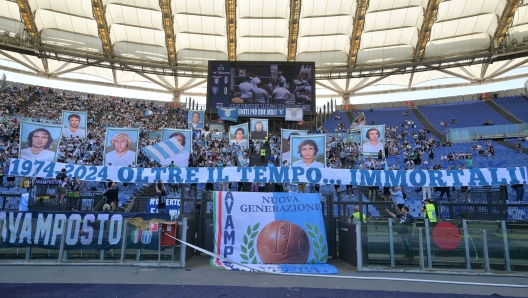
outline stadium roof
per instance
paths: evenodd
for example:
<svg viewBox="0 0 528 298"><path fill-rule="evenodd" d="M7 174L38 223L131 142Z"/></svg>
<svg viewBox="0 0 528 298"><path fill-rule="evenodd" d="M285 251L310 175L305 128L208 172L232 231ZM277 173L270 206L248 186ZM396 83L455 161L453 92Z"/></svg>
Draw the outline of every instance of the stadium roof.
<svg viewBox="0 0 528 298"><path fill-rule="evenodd" d="M460 85L477 84L528 76L527 72L508 77L508 72L528 64L528 1L512 0L249 0L0 0L0 59L12 62L0 64L0 69L66 80L83 79L107 85L136 85L140 82L147 82L160 89L179 95L205 96L205 79L208 60L269 61L316 61L318 97L345 97L360 93L375 85L393 85L399 88L392 92L420 89L424 82L445 78L457 78Z"/></svg>

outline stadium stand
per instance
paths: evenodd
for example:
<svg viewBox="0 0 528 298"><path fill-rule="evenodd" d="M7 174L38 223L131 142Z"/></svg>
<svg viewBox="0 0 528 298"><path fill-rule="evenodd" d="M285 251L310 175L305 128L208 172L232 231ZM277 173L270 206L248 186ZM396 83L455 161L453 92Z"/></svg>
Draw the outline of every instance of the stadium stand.
<svg viewBox="0 0 528 298"><path fill-rule="evenodd" d="M496 103L506 110L511 114L520 120L528 124L528 100L519 95L513 96L491 99Z"/></svg>
<svg viewBox="0 0 528 298"><path fill-rule="evenodd" d="M34 86L15 84L0 93L2 101L2 120L0 124L0 165L5 168L10 159L18 157L18 129L20 120L26 120L59 124L62 110L89 111L89 134L87 139L63 138L60 148L59 162L101 166L106 127L134 127L141 128L139 148L159 142L159 132L162 127L187 128L187 110L182 108L170 108L168 104L85 94ZM376 169L459 169L467 167L467 156L472 155L473 167L507 167L528 164L528 156L491 141L482 141L470 143L445 143L433 136L407 107L395 108L366 109L352 112L354 116L363 111L367 124L386 125L386 141L389 145L387 160L367 159L362 157L358 144L351 143L348 137L350 122L345 111L334 111L315 132L328 133L327 154L327 166L334 168L353 168L364 169L368 167ZM262 143L253 143L250 149L240 153L230 145L225 130L218 139L212 139L211 135L205 133L201 139L193 140L193 150L189 165L201 167L260 165L250 161L252 153L258 152ZM495 124L509 123L481 101L469 101L418 107L428 120L441 130L440 121L448 122L448 127L480 126L484 120L491 120ZM404 188L412 214L419 216L422 195L420 189ZM143 185L121 186L120 203L124 202L135 194ZM268 154L277 157L280 152L280 137L272 134L270 138L270 146L266 148ZM135 167L155 167L160 165L140 152ZM333 195L337 200L337 191L345 190L345 186L321 185L321 192ZM24 192L16 182L15 187L0 188L0 192L17 194ZM381 213L370 205L364 211L368 216L377 217ZM99 190L105 189L102 183L91 183L83 186L83 190L95 187ZM522 214L521 209L511 208L510 216ZM177 198L181 195L175 190L169 193L168 198ZM527 100L517 97L511 97L520 104L526 104ZM198 195L205 189L204 183L196 186ZM339 155L343 150L346 154L346 162L342 163ZM357 195L344 197L351 202L357 202ZM429 148L434 149L434 159L429 159ZM230 183L228 189L237 190L237 183ZM297 191L296 185L285 185L291 191ZM492 145L495 150L493 158L489 150ZM221 189L224 185L214 184L214 189ZM509 139L505 141L515 144L517 139ZM442 155L449 157L450 161L442 160ZM469 112L479 117L466 117ZM417 153L416 160L411 157L413 152ZM455 118L457 123L451 123L451 118ZM16 104L9 107L17 97ZM506 99L495 99L502 103ZM510 195L514 196L514 191L510 189ZM308 188L314 190L315 184ZM365 203L370 201L364 197Z"/></svg>
<svg viewBox="0 0 528 298"><path fill-rule="evenodd" d="M508 124L512 124L502 117L490 107L480 100L473 100L475 101L451 102L453 103L438 104L423 106L419 106L418 109L436 128L442 132L450 128L459 128L466 127L483 126L485 121L491 121L493 125ZM445 122L447 126L442 126L440 122ZM456 123L452 123L453 117L456 121Z"/></svg>

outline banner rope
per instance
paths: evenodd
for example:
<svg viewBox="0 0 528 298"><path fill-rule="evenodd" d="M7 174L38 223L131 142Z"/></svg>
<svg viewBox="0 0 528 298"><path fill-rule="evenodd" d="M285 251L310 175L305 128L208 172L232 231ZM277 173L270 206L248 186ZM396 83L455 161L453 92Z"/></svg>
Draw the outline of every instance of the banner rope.
<svg viewBox="0 0 528 298"><path fill-rule="evenodd" d="M298 276L332 278L344 279L367 280L399 281L406 282L413 282L443 284L465 285L484 286L493 287L528 288L528 285L500 284L470 282L447 281L443 280L412 279L402 278L378 277L352 276L332 275L292 273L271 272L256 268L249 267L245 265L221 256L186 242L166 233L164 230L163 234L179 242L210 256L229 262L233 263L242 267L250 269L252 272L256 271L262 273L266 273L278 275Z"/></svg>

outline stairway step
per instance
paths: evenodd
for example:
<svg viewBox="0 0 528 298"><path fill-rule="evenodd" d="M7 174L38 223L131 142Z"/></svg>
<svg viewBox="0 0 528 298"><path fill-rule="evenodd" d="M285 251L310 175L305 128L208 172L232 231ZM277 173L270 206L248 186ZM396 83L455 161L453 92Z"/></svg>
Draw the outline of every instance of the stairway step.
<svg viewBox="0 0 528 298"><path fill-rule="evenodd" d="M520 124L525 123L514 116L504 109L499 105L490 99L488 100L484 100L484 104L485 103L489 106L505 119L514 124Z"/></svg>
<svg viewBox="0 0 528 298"><path fill-rule="evenodd" d="M438 139L442 141L443 139L443 133L440 132L417 108L410 108L411 112L417 117L420 122L425 128L429 129L432 134Z"/></svg>

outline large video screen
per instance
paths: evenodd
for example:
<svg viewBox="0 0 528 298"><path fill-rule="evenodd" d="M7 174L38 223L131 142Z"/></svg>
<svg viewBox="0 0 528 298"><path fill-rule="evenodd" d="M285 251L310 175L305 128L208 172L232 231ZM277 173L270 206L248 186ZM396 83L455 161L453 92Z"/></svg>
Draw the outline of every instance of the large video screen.
<svg viewBox="0 0 528 298"><path fill-rule="evenodd" d="M256 116L279 117L285 117L285 108L302 108L305 115L311 115L315 110L315 62L263 62L239 61L235 62L225 61L209 61L207 101L207 113L216 113L219 108L239 108L238 115L252 117Z"/></svg>

